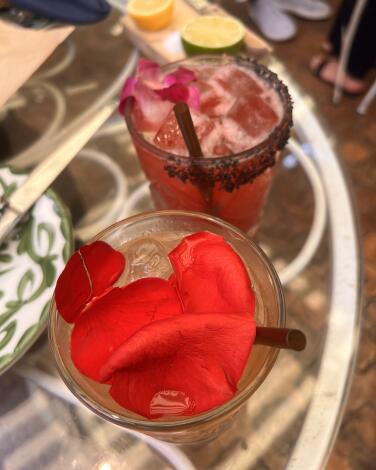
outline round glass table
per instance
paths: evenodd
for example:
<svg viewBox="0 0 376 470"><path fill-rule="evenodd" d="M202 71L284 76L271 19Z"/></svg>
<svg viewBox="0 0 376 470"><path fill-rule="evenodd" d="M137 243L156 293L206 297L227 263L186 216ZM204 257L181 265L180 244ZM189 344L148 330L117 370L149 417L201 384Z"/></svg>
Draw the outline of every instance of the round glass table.
<svg viewBox="0 0 376 470"><path fill-rule="evenodd" d="M281 63L271 57L264 60L288 85L294 101L294 132L281 160L262 222L256 240L273 261L282 281L286 298L288 326L303 329L309 344L303 353L282 351L271 374L248 403L235 428L215 441L199 447L182 448L169 445L105 422L81 406L57 376L44 333L15 365L1 375L0 426L2 430L0 453L5 469L37 468L110 469L208 468L229 469L269 468L318 469L323 467L334 443L351 382L359 331L360 269L357 228L346 179L330 143L330 135L320 124L317 111L310 97L301 92ZM0 112L0 142L3 150L0 162L19 167L31 167L46 157L59 139L69 139L70 132L118 93L119 87L136 63L137 53L125 38L117 14L113 14L107 21L92 27L76 30ZM71 211L77 244L85 242L104 227L129 215L153 209L146 180L141 170L124 123L115 112L52 186Z"/></svg>

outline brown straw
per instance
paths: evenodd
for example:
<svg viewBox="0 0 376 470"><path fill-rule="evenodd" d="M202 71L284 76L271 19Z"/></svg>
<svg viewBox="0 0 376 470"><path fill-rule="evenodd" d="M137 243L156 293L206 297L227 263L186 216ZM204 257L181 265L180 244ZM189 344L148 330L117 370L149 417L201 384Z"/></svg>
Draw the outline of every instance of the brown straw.
<svg viewBox="0 0 376 470"><path fill-rule="evenodd" d="M191 116L188 105L184 102L179 102L174 107L174 111L178 125L188 150L189 156L193 159L203 157L202 151ZM207 205L206 211L215 215L214 208L212 204L212 188L208 182L205 173L197 166L196 171L200 178L199 189Z"/></svg>
<svg viewBox="0 0 376 470"><path fill-rule="evenodd" d="M190 157L194 158L198 158L203 156L201 148L194 126L188 105L184 102L179 102L174 107L174 111L176 118L178 124L182 135L188 150Z"/></svg>
<svg viewBox="0 0 376 470"><path fill-rule="evenodd" d="M256 327L256 335L255 344L265 345L279 348L284 349L289 349L297 351L301 351L305 349L306 345L306 338L303 332L299 330L293 329L278 328L260 327Z"/></svg>

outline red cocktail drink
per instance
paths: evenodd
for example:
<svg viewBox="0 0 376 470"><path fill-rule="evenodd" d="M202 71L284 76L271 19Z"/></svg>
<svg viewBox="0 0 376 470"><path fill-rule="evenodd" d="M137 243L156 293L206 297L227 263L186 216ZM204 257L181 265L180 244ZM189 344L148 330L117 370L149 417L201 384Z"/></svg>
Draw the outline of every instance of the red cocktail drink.
<svg viewBox="0 0 376 470"><path fill-rule="evenodd" d="M271 182L277 153L286 143L292 122L292 105L287 89L272 72L256 62L238 58L207 56L171 64L162 70L166 75L181 66L192 71L196 78L192 83L199 91L199 106L191 111L194 126L201 145L203 156L195 158L189 156L172 108L162 101L161 111L158 115L149 114L137 104L137 100L127 99L125 107L125 119L143 168L151 184L151 192L157 209L182 209L210 213L228 221L244 230L256 230Z"/></svg>

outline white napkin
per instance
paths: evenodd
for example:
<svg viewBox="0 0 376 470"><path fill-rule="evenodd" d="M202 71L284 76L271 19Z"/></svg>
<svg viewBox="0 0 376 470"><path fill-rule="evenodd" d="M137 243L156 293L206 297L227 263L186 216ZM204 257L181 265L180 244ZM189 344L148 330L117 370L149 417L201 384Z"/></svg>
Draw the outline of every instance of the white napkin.
<svg viewBox="0 0 376 470"><path fill-rule="evenodd" d="M35 71L47 58L54 50L73 30L74 26L66 26L59 28L44 31L32 30L12 25L0 20L0 108L13 94Z"/></svg>

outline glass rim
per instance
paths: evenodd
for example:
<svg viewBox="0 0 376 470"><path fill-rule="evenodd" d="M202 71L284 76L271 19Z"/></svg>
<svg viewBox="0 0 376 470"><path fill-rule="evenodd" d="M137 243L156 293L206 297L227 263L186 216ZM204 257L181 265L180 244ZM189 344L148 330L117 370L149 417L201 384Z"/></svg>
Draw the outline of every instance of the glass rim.
<svg viewBox="0 0 376 470"><path fill-rule="evenodd" d="M92 411L103 418L115 424L137 430L148 432L178 431L214 420L240 407L258 388L268 375L274 364L279 353L279 349L270 347L270 352L266 361L266 366L253 382L241 392L225 403L215 408L196 415L169 420L151 420L126 417L99 404L82 390L81 386L75 382L68 371L60 354L56 339L56 326L59 313L56 308L55 296L53 296L50 308L48 331L49 343L60 375L70 391ZM91 239L88 243L101 239L114 230L122 225L129 226L136 224L146 218L170 216L186 216L216 223L234 233L248 243L260 258L270 277L277 296L278 314L278 327L284 327L286 319L284 298L281 284L276 270L260 247L249 237L239 229L219 218L206 214L197 212L176 210L165 210L161 211L151 211L129 217L109 226ZM260 345L260 347L269 347Z"/></svg>
<svg viewBox="0 0 376 470"><path fill-rule="evenodd" d="M278 94L282 104L283 110L283 115L279 123L264 140L255 146L234 154L219 156L208 156L192 158L186 155L180 155L169 152L159 148L148 141L139 133L134 124L131 114L134 98L129 96L125 101L124 112L124 118L130 134L134 140L136 142L162 160L172 161L186 162L193 165L208 166L214 164L226 164L244 159L249 159L267 152L268 154L276 152L284 147L289 137L290 129L293 125L292 114L292 100L287 87L278 77L276 74L254 59L240 56L216 55L201 55L199 56L182 59L162 66L162 71L167 71L176 67L192 62L202 62L206 64L211 61L229 64L231 63L246 67L250 67L260 78L268 83Z"/></svg>

